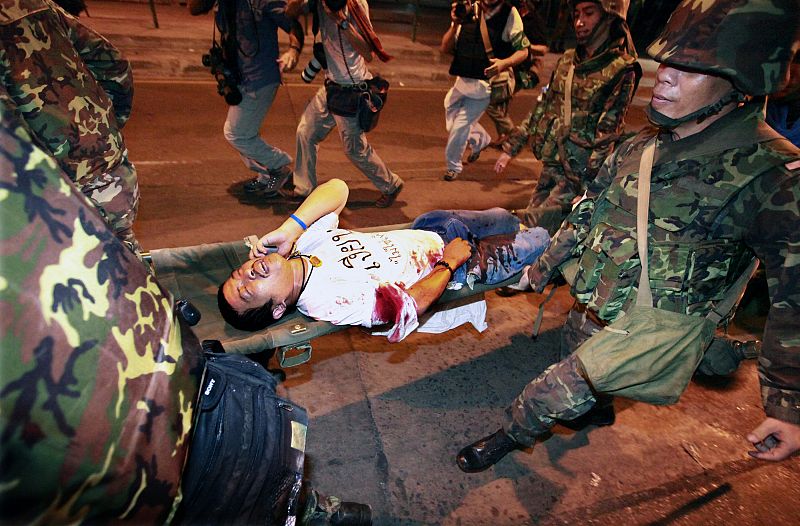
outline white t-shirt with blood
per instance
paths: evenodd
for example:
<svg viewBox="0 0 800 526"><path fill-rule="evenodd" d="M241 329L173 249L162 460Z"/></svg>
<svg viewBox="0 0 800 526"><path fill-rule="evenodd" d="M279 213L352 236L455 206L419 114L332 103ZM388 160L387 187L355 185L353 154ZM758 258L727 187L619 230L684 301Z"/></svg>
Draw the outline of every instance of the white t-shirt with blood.
<svg viewBox="0 0 800 526"><path fill-rule="evenodd" d="M320 264L314 268L297 303L297 308L307 316L339 325L360 325L366 328L389 323L388 337L390 341L399 341L419 326L414 299L406 292L409 288L430 273L435 263L442 258L444 242L437 233L419 230L398 230L375 233L359 232L338 228L338 215L331 213L318 220L297 240L296 248L300 254L316 257Z"/></svg>

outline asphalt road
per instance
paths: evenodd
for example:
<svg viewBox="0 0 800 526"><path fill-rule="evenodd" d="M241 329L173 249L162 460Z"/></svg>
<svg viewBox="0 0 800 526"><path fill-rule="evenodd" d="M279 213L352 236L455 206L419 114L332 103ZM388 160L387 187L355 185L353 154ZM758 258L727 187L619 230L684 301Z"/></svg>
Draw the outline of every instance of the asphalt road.
<svg viewBox="0 0 800 526"><path fill-rule="evenodd" d="M541 335L535 342L527 336L543 296L528 294L506 299L487 293L489 329L481 334L465 326L441 335L415 334L395 345L354 328L315 340L311 362L289 370L280 391L307 408L311 417L308 445L308 476L321 491L372 504L376 525L664 524L798 524L800 495L800 463L797 458L778 465L748 459L743 435L763 418L754 363L747 363L730 379L693 382L678 405L657 407L617 399L615 426L573 432L557 426L552 437L532 450L515 453L485 473L465 475L454 466L453 456L461 446L499 428L505 408L523 386L556 359L559 327L571 301L563 288L548 305ZM240 186L250 175L221 135L226 108L210 82L137 82L134 115L125 130L127 145L141 177L142 203L135 230L145 248L163 248L237 239L252 233L261 234L278 225L296 205L286 202L253 202L242 197ZM524 207L539 165L525 153L500 177L491 171L498 152L488 151L455 182L442 182L445 137L442 102L444 89L393 88L379 128L369 135L374 148L407 183L396 205L384 211L370 205L379 194L346 160L334 135L320 147L319 180L341 176L353 189L342 222L352 227L399 223L434 208ZM314 89L301 84L281 89L263 130L270 141L293 154L296 120ZM518 119L533 102L533 93L524 93L512 109ZM633 128L644 123L638 106L628 119Z"/></svg>
<svg viewBox="0 0 800 526"><path fill-rule="evenodd" d="M265 232L290 211L291 204L248 200L241 192L241 183L252 176L221 135L227 107L210 82L184 81L177 82L143 81L137 83L133 115L125 130L126 142L140 175L142 207L135 231L146 248L159 248L235 239L247 234ZM406 185L396 204L387 211L370 206L379 195L377 190L343 155L338 134L334 131L320 147L318 174L320 182L337 176L350 183L352 194L345 220L353 226L381 225L409 221L424 211L439 208L525 207L532 187L532 171L539 166L530 154L523 155L501 176L492 171L498 151L487 149L476 164L466 168L461 179L454 182L443 182L446 134L444 126L443 89L392 88L378 128L369 135L370 142L391 168L405 180ZM308 85L299 84L282 87L262 131L268 141L294 155L294 132L305 105L320 84ZM519 119L533 103L533 94L525 93L516 101L513 110Z"/></svg>

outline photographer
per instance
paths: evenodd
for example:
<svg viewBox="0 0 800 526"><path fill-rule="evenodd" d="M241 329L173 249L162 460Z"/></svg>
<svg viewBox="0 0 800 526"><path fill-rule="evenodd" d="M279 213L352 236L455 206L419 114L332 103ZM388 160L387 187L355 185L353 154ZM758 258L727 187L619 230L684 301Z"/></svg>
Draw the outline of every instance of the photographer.
<svg viewBox="0 0 800 526"><path fill-rule="evenodd" d="M504 141L515 128L513 120L509 113L509 107L512 99L519 90L535 88L539 84L544 64L544 56L548 52L547 39L544 33L545 23L538 11L540 0L505 0L518 10L522 19L525 34L531 43L528 59L514 69L515 77L515 85L511 96L508 100L491 103L486 110L486 115L491 119L497 132L497 138L490 143L490 147L500 149Z"/></svg>
<svg viewBox="0 0 800 526"><path fill-rule="evenodd" d="M374 55L384 62L392 59L384 50L372 27L369 17L369 7L366 0L341 0L307 1L299 0L303 7L315 17L314 26L319 28L320 39L327 65L325 73L325 86L320 88L305 108L296 132L297 147L294 184L295 191L286 195L305 198L317 185L316 162L319 143L325 139L334 127L338 128L345 155L382 193L374 205L381 208L391 207L402 188L404 181L391 171L370 145L356 115L343 115L334 113L329 106L333 91L346 94L348 90L353 90L374 78L365 64L372 61Z"/></svg>
<svg viewBox="0 0 800 526"><path fill-rule="evenodd" d="M258 175L244 185L244 191L264 197L275 197L282 186L290 183L292 172L290 155L282 150L267 143L260 135L261 125L274 99L284 72L292 70L296 66L305 36L299 22L286 14L286 2L282 0L225 0L219 3L215 19L222 38L220 46L215 45L204 60L217 78L220 92L230 105L224 127L225 138L240 154L245 165ZM190 0L189 5L191 15L207 14L217 0ZM289 34L290 48L280 56L277 34L278 27Z"/></svg>
<svg viewBox="0 0 800 526"><path fill-rule="evenodd" d="M500 0L480 0L474 5L468 0L457 0L451 7L451 25L442 38L441 52L454 55L449 74L456 75L455 83L445 97L446 127L449 134L445 154L448 168L443 178L448 181L456 180L462 170L462 157L468 144L471 149L470 159L475 160L482 149L490 143L490 136L478 121L490 103L492 88L490 83L492 78L521 63L528 57L530 43L525 35L521 18L516 9ZM509 95L514 87L508 87Z"/></svg>

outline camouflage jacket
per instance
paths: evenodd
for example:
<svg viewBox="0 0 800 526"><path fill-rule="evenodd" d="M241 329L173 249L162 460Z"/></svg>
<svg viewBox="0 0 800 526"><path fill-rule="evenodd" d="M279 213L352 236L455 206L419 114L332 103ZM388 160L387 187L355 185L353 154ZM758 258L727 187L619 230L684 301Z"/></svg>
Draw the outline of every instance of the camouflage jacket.
<svg viewBox="0 0 800 526"><path fill-rule="evenodd" d="M16 104L23 119L27 122L40 146L52 155L71 179L81 188L118 166L127 154L120 129L130 116L133 94L133 84L130 64L108 41L47 0L0 0L0 81Z"/></svg>
<svg viewBox="0 0 800 526"><path fill-rule="evenodd" d="M699 133L674 142L668 134L660 135L652 175L649 240L650 284L657 307L698 316L707 314L713 302L720 299L754 253L764 264L771 296L771 306L764 335L760 368L762 392L767 415L800 424L800 279L800 263L794 255L800 243L800 151L764 124L762 109L751 103L724 116ZM530 274L534 289L540 292L555 270L560 270L572 285L572 294L609 322L618 318L635 302L640 266L635 237L636 201L639 160L645 143L656 134L650 127L620 146L604 165L587 191L588 197L576 206Z"/></svg>
<svg viewBox="0 0 800 526"><path fill-rule="evenodd" d="M97 212L60 169L57 163L34 143L30 129L4 88L0 86L0 254L0 459L0 524L165 523L178 501L180 476L186 455L199 380L200 345L192 332L176 321L170 294L158 284L134 255L117 240Z"/></svg>
<svg viewBox="0 0 800 526"><path fill-rule="evenodd" d="M625 52L624 40L613 41L603 52L587 60L582 60L575 49L567 50L560 58L552 75L548 88L541 101L510 136L503 146L504 152L516 157L529 140L534 155L544 163L560 166L565 161L575 175L585 182L591 181L606 157L612 152L624 129L624 118L633 98L641 70L635 58ZM571 102L572 106L572 117L569 129L564 126L564 99L566 82L569 69L574 65Z"/></svg>

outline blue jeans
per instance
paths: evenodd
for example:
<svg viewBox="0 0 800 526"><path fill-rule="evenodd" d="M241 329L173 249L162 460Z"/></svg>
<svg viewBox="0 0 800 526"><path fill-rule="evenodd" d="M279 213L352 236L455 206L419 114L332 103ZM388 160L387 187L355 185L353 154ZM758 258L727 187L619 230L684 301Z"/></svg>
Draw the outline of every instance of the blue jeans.
<svg viewBox="0 0 800 526"><path fill-rule="evenodd" d="M242 102L238 105L229 107L226 121L224 127L224 135L227 140L239 153L245 165L261 177L270 175L270 170L274 170L290 164L292 160L290 156L282 150L265 142L260 135L260 129L263 121L274 100L279 84L275 83L265 86L254 91L241 89L243 97Z"/></svg>
<svg viewBox="0 0 800 526"><path fill-rule="evenodd" d="M525 266L533 263L547 247L550 239L547 231L541 228L536 228L520 231L520 220L503 208L493 208L485 211L455 210L437 210L420 215L412 224L410 228L436 232L447 243L456 238L461 238L469 242L473 249L473 256L454 271L453 282L468 283L467 275L471 274L479 281L490 285L499 283L520 272Z"/></svg>

